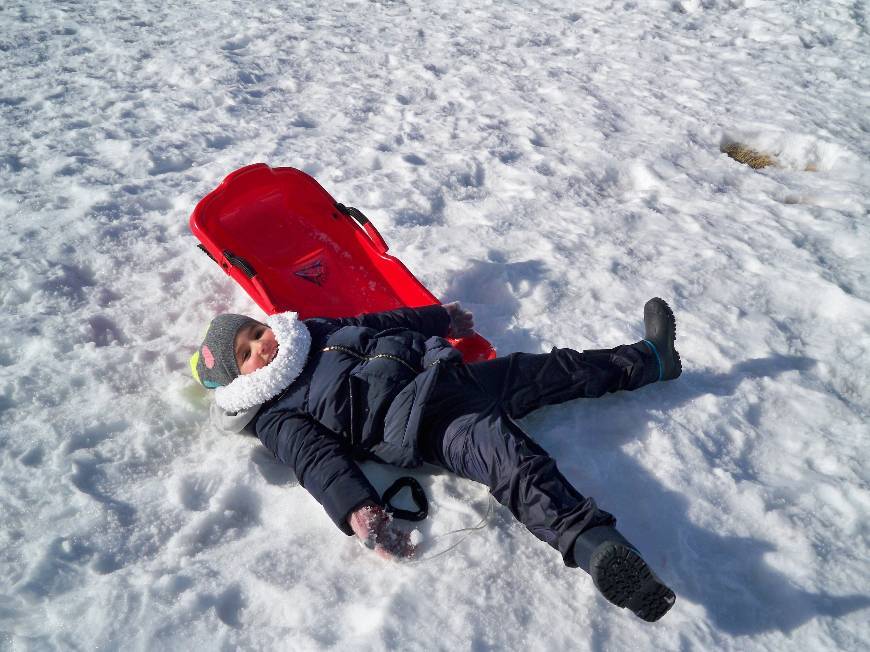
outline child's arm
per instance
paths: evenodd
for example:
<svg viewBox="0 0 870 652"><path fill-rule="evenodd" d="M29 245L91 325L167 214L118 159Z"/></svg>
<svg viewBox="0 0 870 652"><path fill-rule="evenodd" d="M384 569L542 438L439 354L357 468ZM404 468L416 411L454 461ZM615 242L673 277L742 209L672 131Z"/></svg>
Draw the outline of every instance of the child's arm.
<svg viewBox="0 0 870 652"><path fill-rule="evenodd" d="M356 317L346 318L339 320L342 326L349 325L364 326L380 331L399 327L417 331L430 336L446 336L449 327L450 319L446 310L439 304L418 308L401 308L389 311L363 314Z"/></svg>
<svg viewBox="0 0 870 652"><path fill-rule="evenodd" d="M437 304L419 308L403 308L384 312L364 314L357 317L340 319L341 325L357 325L369 327L378 330L386 330L390 328L401 327L420 332L426 335L444 337L465 337L473 334L473 317L471 312L463 310L457 301L443 305Z"/></svg>
<svg viewBox="0 0 870 652"><path fill-rule="evenodd" d="M351 514L363 505L380 505L380 497L361 471L347 448L336 435L314 420L299 414L283 414L273 419L256 423L256 431L263 444L281 461L293 469L301 485L322 505L333 522L347 535L353 535L354 531L348 521Z"/></svg>

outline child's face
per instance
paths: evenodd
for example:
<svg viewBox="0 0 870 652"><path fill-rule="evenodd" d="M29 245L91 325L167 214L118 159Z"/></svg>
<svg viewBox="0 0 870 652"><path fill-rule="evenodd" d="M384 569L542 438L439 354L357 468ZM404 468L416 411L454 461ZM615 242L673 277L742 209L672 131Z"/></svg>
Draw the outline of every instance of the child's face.
<svg viewBox="0 0 870 652"><path fill-rule="evenodd" d="M271 329L261 324L251 323L240 329L236 335L234 342L235 356L241 375L248 374L269 364L274 358L278 350L278 344Z"/></svg>

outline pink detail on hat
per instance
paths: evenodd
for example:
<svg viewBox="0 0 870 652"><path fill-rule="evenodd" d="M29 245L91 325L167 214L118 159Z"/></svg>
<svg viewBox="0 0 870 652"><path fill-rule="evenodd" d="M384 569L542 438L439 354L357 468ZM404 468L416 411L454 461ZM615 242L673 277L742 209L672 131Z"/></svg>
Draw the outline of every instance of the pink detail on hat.
<svg viewBox="0 0 870 652"><path fill-rule="evenodd" d="M215 361L214 357L208 346L203 345L202 349L202 353L205 365L208 369L212 369L214 367Z"/></svg>

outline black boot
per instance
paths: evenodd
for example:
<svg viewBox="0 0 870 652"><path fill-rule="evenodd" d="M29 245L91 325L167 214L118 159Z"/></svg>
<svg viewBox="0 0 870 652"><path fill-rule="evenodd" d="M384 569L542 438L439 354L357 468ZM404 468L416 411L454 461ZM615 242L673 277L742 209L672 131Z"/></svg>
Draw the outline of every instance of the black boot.
<svg viewBox="0 0 870 652"><path fill-rule="evenodd" d="M635 547L614 528L609 526L599 526L590 529L581 534L575 542L573 550L575 562L590 574L596 587L608 601L622 608L627 607L643 620L654 622L663 616L675 603L675 595L650 569Z"/></svg>
<svg viewBox="0 0 870 652"><path fill-rule="evenodd" d="M676 325L673 311L663 299L657 297L649 300L644 307L644 320L645 332L644 341L650 348L656 356L659 366L659 375L658 380L670 380L678 377L682 370L680 357L674 346L676 335Z"/></svg>

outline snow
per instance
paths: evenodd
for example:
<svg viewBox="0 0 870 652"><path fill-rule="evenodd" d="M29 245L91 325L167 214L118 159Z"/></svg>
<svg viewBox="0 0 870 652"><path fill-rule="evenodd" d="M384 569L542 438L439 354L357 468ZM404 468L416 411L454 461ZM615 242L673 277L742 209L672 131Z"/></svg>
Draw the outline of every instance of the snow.
<svg viewBox="0 0 870 652"><path fill-rule="evenodd" d="M0 649L281 649L860 650L870 641L868 444L870 403L870 96L867 4L837 0L683 0L601 3L426 2L264 3L216 0L206 3L6 1L0 9L0 213L5 243L0 252ZM305 169L341 201L364 210L408 267L438 296L473 308L479 330L502 352L610 346L639 339L642 302L661 295L675 308L684 373L676 382L542 410L523 421L572 481L609 511L677 594L676 607L654 626L606 603L588 580L496 506L482 531L447 534L479 523L490 505L484 488L430 469L417 473L433 505L417 536L441 556L405 566L384 562L339 533L318 506L255 440L221 436L206 424L209 397L188 377L187 360L210 317L224 309L259 314L248 298L197 249L186 220L197 201L234 168L260 161ZM780 166L754 171L721 153L733 141L771 155ZM366 470L381 490L403 472L368 464Z"/></svg>

